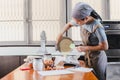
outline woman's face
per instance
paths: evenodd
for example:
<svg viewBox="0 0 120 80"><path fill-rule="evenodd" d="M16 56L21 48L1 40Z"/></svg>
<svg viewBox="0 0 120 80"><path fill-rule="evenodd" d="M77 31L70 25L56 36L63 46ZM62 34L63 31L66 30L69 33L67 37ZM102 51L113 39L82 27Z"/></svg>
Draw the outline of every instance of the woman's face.
<svg viewBox="0 0 120 80"><path fill-rule="evenodd" d="M79 20L75 18L73 18L76 22L76 23L80 25L80 26L91 22L95 19L94 18L90 16L88 16L83 20Z"/></svg>
<svg viewBox="0 0 120 80"><path fill-rule="evenodd" d="M85 20L79 20L75 18L73 18L76 23L80 25L80 26L85 24Z"/></svg>

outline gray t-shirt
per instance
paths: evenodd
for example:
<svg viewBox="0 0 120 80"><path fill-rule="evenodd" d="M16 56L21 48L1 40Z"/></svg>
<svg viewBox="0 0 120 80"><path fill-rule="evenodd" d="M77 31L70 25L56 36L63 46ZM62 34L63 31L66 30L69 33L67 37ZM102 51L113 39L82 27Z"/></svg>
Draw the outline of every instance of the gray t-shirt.
<svg viewBox="0 0 120 80"><path fill-rule="evenodd" d="M107 38L106 36L104 27L102 25L99 20L94 20L93 22L89 24L85 24L81 26L82 27L91 33L92 31L93 33L93 28L97 25L101 26L97 28L95 32L96 36L98 37L99 43L104 41L108 39ZM74 26L81 27L78 25L80 24L78 24L73 20L71 20L70 23Z"/></svg>

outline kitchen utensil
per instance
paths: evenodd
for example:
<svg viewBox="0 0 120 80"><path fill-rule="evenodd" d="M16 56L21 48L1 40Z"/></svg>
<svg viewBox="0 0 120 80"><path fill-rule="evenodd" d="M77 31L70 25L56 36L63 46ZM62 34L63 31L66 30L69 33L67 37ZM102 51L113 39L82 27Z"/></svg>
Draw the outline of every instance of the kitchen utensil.
<svg viewBox="0 0 120 80"><path fill-rule="evenodd" d="M74 46L73 46L69 46L72 44L73 45L73 43L72 39L71 39L67 37L63 37L62 40L58 43L58 47L57 45L59 51L62 52L70 52Z"/></svg>

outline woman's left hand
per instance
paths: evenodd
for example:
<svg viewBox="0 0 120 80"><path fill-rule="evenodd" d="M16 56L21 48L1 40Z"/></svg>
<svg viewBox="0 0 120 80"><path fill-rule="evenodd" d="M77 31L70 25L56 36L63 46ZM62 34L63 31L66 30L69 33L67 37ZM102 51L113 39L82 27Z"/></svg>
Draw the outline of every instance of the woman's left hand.
<svg viewBox="0 0 120 80"><path fill-rule="evenodd" d="M81 52L83 52L88 51L88 47L86 46L78 46L76 49Z"/></svg>

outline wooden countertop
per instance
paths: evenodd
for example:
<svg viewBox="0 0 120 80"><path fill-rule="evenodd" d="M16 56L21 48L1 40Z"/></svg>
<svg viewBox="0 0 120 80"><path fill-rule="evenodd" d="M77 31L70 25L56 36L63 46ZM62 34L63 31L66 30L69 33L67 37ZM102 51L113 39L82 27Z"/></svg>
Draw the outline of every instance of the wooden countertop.
<svg viewBox="0 0 120 80"><path fill-rule="evenodd" d="M98 80L92 72L76 72L72 74L59 75L51 76L41 76L35 71L33 69L29 70L21 71L20 68L25 66L23 65L19 67L13 71L2 78L0 80Z"/></svg>

